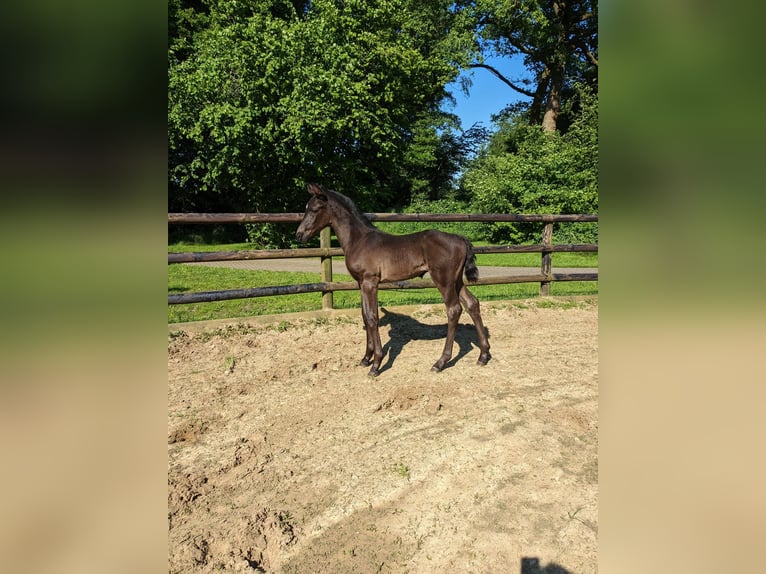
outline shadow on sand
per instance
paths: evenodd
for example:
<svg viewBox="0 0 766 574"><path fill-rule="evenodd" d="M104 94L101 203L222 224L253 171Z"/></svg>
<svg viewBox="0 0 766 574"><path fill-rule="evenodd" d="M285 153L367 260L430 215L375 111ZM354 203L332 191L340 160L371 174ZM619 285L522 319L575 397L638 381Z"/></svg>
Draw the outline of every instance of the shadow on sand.
<svg viewBox="0 0 766 574"><path fill-rule="evenodd" d="M447 334L446 313L444 318L445 322L437 325L424 324L410 316L392 312L382 307L378 326L390 325L389 340L383 347L385 362L381 365L380 372L384 371L391 367L405 345L414 340L425 340L440 341L440 344L434 346L433 355L423 359L433 363L438 359L443 349L443 344ZM453 348L453 356L445 365L444 369L450 368L458 361L472 351L476 350L478 359L479 348L476 328L464 312L464 316L468 319L467 323L459 323L456 331L455 342L457 349ZM490 332L485 328L488 338Z"/></svg>
<svg viewBox="0 0 766 574"><path fill-rule="evenodd" d="M525 557L521 559L521 565L520 574L573 574L572 572L561 566L554 563L550 563L543 567L540 566L539 558L534 557Z"/></svg>

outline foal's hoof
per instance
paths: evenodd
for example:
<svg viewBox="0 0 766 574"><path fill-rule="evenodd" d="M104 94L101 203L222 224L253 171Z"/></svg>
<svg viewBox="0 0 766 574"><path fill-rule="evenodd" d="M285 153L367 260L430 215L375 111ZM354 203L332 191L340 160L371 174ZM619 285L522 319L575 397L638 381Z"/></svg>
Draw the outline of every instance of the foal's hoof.
<svg viewBox="0 0 766 574"><path fill-rule="evenodd" d="M365 357L359 362L359 366L363 366L366 367L371 365L372 361L369 359Z"/></svg>
<svg viewBox="0 0 766 574"><path fill-rule="evenodd" d="M491 357L488 352L486 355L481 355L477 361L477 365L484 366L487 364Z"/></svg>
<svg viewBox="0 0 766 574"><path fill-rule="evenodd" d="M372 378L373 378L377 377L380 373L381 372L377 369L374 368L374 367L368 372L368 376Z"/></svg>
<svg viewBox="0 0 766 574"><path fill-rule="evenodd" d="M441 366L438 365L438 363L432 366L431 371L437 373L442 371L443 369L443 365Z"/></svg>

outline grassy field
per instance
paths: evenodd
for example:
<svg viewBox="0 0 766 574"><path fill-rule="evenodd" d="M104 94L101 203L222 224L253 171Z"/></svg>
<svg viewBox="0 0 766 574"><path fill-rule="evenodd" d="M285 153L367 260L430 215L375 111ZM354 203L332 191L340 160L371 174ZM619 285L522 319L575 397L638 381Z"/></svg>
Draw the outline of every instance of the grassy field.
<svg viewBox="0 0 766 574"><path fill-rule="evenodd" d="M174 264L168 266L168 294L320 282L320 273L293 273L243 270L195 265ZM321 293L304 294L168 306L168 322L173 323L316 310L321 309ZM480 300L502 300L534 297L539 294L539 283L475 286L470 288ZM381 306L440 303L441 297L436 289L380 290L379 301ZM490 254L477 256L477 264L486 266L539 267L540 254ZM554 253L553 267L598 267L598 253ZM589 295L598 293L597 282L558 282L551 285L551 295ZM168 247L169 252L202 251L222 251L252 249L251 244L203 245L174 244ZM333 294L335 308L355 308L360 306L360 293L356 291L344 291ZM351 276L335 275L334 281L352 281Z"/></svg>
<svg viewBox="0 0 766 574"><path fill-rule="evenodd" d="M520 253L516 254L477 254L477 264L482 266L536 267L540 265L541 257L539 253ZM176 243L168 246L168 253L251 250L255 248L249 243L238 243L215 245ZM553 253L552 258L554 267L598 267L598 253ZM474 242L475 246L488 245L484 242Z"/></svg>

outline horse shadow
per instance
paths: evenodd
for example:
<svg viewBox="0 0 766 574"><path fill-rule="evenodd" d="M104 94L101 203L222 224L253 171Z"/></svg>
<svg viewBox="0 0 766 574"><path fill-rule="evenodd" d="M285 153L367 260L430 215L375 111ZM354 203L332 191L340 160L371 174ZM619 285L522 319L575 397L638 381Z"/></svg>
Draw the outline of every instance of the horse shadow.
<svg viewBox="0 0 766 574"><path fill-rule="evenodd" d="M380 368L381 373L391 367L406 345L412 341L419 340L439 340L443 342L447 334L446 313L445 311L444 323L434 325L422 323L408 315L396 313L380 307L381 315L379 321L379 326L390 325L389 340L383 347L383 351L386 361ZM478 338L475 327L469 318L469 323L459 323L456 330L455 342L458 347L457 353L453 352L453 357L445 364L444 369L450 368L457 362L475 349L479 350ZM433 359L438 359L443 347L434 348ZM489 331L485 326L485 331L489 339Z"/></svg>
<svg viewBox="0 0 766 574"><path fill-rule="evenodd" d="M523 557L521 560L521 567L520 574L572 574L571 571L555 563L550 563L544 567L541 567L539 559L535 557Z"/></svg>

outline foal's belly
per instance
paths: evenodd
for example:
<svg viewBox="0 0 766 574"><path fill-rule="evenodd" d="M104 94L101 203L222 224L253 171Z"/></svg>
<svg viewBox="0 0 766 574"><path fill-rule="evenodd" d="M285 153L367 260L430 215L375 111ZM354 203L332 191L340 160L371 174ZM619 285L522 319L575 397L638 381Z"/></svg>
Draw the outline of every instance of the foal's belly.
<svg viewBox="0 0 766 574"><path fill-rule="evenodd" d="M424 260L414 260L408 257L390 257L388 258L382 258L379 265L380 281L397 281L404 280L416 277L421 277L429 270Z"/></svg>
<svg viewBox="0 0 766 574"><path fill-rule="evenodd" d="M370 262L365 266L355 265L348 268L350 273L357 281L361 281L366 277L376 276L380 282L389 282L405 280L417 277L422 277L428 270L427 264L423 261L414 261L410 259L393 257L380 257Z"/></svg>
<svg viewBox="0 0 766 574"><path fill-rule="evenodd" d="M417 277L421 277L428 271L427 266L423 265L406 269L391 267L393 268L381 267L380 281L384 282L388 282L405 280Z"/></svg>

